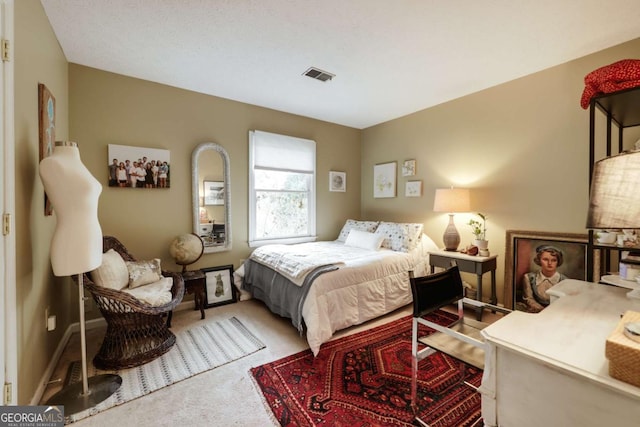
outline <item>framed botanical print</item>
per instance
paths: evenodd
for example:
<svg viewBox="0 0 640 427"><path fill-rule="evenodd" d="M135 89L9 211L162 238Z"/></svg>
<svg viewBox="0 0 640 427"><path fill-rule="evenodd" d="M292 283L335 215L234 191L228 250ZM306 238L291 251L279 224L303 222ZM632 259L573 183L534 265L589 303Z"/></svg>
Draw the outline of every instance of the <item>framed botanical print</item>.
<svg viewBox="0 0 640 427"><path fill-rule="evenodd" d="M374 174L373 178L374 184L373 192L374 198L391 198L396 197L396 183L397 163L396 161L374 165Z"/></svg>

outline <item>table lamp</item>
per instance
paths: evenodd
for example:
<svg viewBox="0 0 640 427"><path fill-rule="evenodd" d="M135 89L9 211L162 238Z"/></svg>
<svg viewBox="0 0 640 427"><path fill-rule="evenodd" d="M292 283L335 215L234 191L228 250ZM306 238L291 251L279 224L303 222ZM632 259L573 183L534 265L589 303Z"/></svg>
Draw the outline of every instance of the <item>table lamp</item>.
<svg viewBox="0 0 640 427"><path fill-rule="evenodd" d="M445 245L445 250L450 251L456 251L460 242L460 236L454 224L454 213L466 212L470 212L470 191L467 189L454 188L453 187L446 189L436 189L434 204L434 212L447 212L449 215L449 222L443 236L443 241Z"/></svg>

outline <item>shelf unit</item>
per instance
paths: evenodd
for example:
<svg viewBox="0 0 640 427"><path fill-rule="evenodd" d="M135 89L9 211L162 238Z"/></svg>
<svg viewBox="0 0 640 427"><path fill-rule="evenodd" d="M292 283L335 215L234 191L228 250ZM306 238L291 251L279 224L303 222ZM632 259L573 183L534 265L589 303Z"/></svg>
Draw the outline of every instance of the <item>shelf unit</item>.
<svg viewBox="0 0 640 427"><path fill-rule="evenodd" d="M640 126L640 87L633 88L593 97L590 102L590 126L589 130L590 136L589 165L589 189L591 184L594 166L596 159L596 112L599 111L606 116L606 137L605 156L607 157L624 152L624 130L633 127ZM631 248L600 244L595 241L594 230L589 230L589 235L587 251L587 281L600 281L600 277L594 278L594 262L596 251L600 251L600 267L605 275L611 270L611 258L612 253L618 254L622 251L636 250L640 252L640 247ZM614 148L614 141L613 137L614 127L617 128L617 144Z"/></svg>

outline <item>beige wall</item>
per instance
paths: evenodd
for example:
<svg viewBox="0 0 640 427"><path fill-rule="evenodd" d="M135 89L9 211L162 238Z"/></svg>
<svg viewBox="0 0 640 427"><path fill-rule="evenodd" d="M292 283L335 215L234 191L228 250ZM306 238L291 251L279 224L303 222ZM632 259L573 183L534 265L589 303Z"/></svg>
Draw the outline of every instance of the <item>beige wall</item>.
<svg viewBox="0 0 640 427"><path fill-rule="evenodd" d="M71 285L68 278L55 278L52 273L49 258L49 246L55 225L55 216L44 217L43 187L38 174L39 152L38 128L38 83L44 83L56 98L56 135L58 139L66 139L68 135L68 67L67 62L50 27L41 5L38 0L22 0L14 3L15 43L14 55L15 79L15 192L16 208L15 213L16 235L16 280L18 353L18 404L28 404L38 386L42 375L66 327L73 319L77 319L76 296L77 288ZM57 317L59 328L53 332L47 332L45 325L45 310L48 306Z"/></svg>
<svg viewBox="0 0 640 427"><path fill-rule="evenodd" d="M640 39L546 70L364 130L362 150L362 218L424 222L426 231L439 245L448 220L448 215L432 212L435 189L452 186L473 188L473 210L488 215L488 235L491 253L499 255L498 270L499 300L502 300L505 256L506 230L521 230L586 233L585 227L588 191L589 114L579 106L585 74L595 69L621 59L637 57L640 47ZM396 160L400 166L405 159L417 159L417 176L409 178L398 176L399 197L391 199L373 199L372 194L373 165ZM459 214L454 217L464 245L469 244L473 237L468 222L471 214ZM404 184L409 179L423 180L424 194L422 198L404 198ZM631 133L625 138L631 146L637 138ZM484 294L488 295L489 286L484 286Z"/></svg>
<svg viewBox="0 0 640 427"><path fill-rule="evenodd" d="M237 267L250 251L247 244L248 164L248 131L255 129L312 139L317 142L317 232L320 239L335 239L345 219L358 217L360 209L360 131L355 129L192 92L110 73L70 63L70 136L79 143L83 162L103 185L99 208L99 217L104 233L117 236L137 258L161 257L164 268L175 270L180 269L169 256L168 245L176 235L192 231L191 188L191 153L200 142L216 142L228 150L231 166L231 205L233 240L233 251L205 255L192 268L232 264ZM116 144L167 149L171 152L171 188L150 190L111 188L107 186L107 144ZM346 171L348 178L347 193L328 192L328 174L330 170Z"/></svg>

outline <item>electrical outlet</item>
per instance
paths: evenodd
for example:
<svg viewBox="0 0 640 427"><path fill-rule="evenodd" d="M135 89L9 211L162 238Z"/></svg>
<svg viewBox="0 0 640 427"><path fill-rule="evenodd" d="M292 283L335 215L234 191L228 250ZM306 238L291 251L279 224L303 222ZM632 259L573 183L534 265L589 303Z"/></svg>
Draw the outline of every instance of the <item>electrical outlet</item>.
<svg viewBox="0 0 640 427"><path fill-rule="evenodd" d="M84 309L85 313L92 312L94 307L93 300L92 298L88 297L85 296L84 303Z"/></svg>

